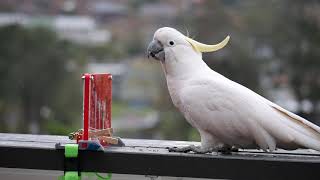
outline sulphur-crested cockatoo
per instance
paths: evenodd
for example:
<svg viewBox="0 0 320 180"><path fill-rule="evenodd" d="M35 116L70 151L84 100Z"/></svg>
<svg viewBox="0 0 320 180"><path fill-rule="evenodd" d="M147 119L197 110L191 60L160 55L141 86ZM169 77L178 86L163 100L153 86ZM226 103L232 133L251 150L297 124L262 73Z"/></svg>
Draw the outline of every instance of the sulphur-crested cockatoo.
<svg viewBox="0 0 320 180"><path fill-rule="evenodd" d="M209 68L202 59L202 53L216 51L224 47L229 42L229 35L221 42L215 45L208 45L200 43L184 35L173 28L163 27L156 31L147 51L148 55L160 61L165 75L169 92L174 105L179 109L186 119L193 127L197 129L201 137L201 147L192 146L180 148L170 148L174 151L192 151L200 153L229 149L233 147L240 148L259 148L265 151L273 151L277 148L287 149L308 148L320 151L320 127L293 113L275 104L247 88L223 76Z"/></svg>

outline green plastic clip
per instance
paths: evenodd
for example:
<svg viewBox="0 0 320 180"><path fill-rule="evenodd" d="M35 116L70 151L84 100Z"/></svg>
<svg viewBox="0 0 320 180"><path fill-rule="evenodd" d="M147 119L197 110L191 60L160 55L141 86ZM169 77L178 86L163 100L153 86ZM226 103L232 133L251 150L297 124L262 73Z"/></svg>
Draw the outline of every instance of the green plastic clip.
<svg viewBox="0 0 320 180"><path fill-rule="evenodd" d="M65 158L77 158L78 156L78 144L66 144L65 147L65 153L64 151ZM61 176L57 179L62 180L79 180L82 178L79 176L79 172L75 171L66 171L63 176Z"/></svg>
<svg viewBox="0 0 320 180"><path fill-rule="evenodd" d="M78 144L66 144L65 147L65 157L68 158L77 158L78 156Z"/></svg>
<svg viewBox="0 0 320 180"><path fill-rule="evenodd" d="M61 180L81 180L81 177L82 176L87 176L89 177L96 176L98 180L111 180L112 176L112 173L108 173L107 176L103 177L103 176L97 173L83 172L81 172L81 175L80 177L79 174L79 172L75 171L66 171L64 175L59 177L58 179ZM65 153L64 151L65 158L77 158L78 156L78 148L79 148L78 144L66 144L65 147Z"/></svg>
<svg viewBox="0 0 320 180"><path fill-rule="evenodd" d="M65 180L80 180L80 177L78 176L78 172L74 171L67 171L69 172L65 172L64 179Z"/></svg>

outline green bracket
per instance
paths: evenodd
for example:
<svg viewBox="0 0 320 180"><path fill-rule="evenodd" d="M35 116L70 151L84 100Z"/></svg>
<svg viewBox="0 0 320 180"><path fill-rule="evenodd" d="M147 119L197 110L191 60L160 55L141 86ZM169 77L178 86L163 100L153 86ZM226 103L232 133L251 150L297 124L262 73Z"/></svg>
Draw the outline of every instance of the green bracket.
<svg viewBox="0 0 320 180"><path fill-rule="evenodd" d="M67 171L69 172L65 172L64 179L65 180L80 180L81 178L82 177L78 176L78 172L74 171Z"/></svg>
<svg viewBox="0 0 320 180"><path fill-rule="evenodd" d="M64 147L64 154L65 158L78 158L78 151L79 145L77 144L66 144ZM60 178L57 179L62 180L80 180L81 178L81 176L79 176L79 172L75 171L66 171L65 170L64 175L58 177Z"/></svg>
<svg viewBox="0 0 320 180"><path fill-rule="evenodd" d="M87 176L91 177L92 176L96 176L98 180L111 180L112 176L112 173L107 173L109 174L105 177L97 173L93 172L82 172L80 173L76 171L65 171L64 175L60 176L59 176L58 180L81 180L82 175L83 176ZM78 144L66 144L65 146L65 150L64 152L65 158L78 158L79 146ZM81 174L80 176L78 175Z"/></svg>
<svg viewBox="0 0 320 180"><path fill-rule="evenodd" d="M65 153L64 153L66 158L77 158L78 156L78 144L66 144L65 147Z"/></svg>

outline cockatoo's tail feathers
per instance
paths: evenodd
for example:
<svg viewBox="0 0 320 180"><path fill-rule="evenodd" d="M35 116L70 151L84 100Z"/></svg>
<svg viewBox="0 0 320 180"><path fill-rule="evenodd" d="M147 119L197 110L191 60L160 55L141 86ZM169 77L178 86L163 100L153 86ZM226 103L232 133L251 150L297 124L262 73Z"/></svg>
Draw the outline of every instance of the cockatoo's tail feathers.
<svg viewBox="0 0 320 180"><path fill-rule="evenodd" d="M301 117L275 104L271 102L270 101L270 105L276 110L280 112L288 118L295 121L305 127L313 131L320 137L320 127Z"/></svg>
<svg viewBox="0 0 320 180"><path fill-rule="evenodd" d="M198 42L188 37L186 37L186 39L193 47L193 48L199 52L213 52L223 48L228 42L230 38L230 36L227 36L223 41L217 44L213 45L209 45Z"/></svg>
<svg viewBox="0 0 320 180"><path fill-rule="evenodd" d="M293 141L303 147L313 149L320 151L320 127L319 127L303 118L269 101L270 106L274 108L274 109L282 114L286 119L287 120L292 122L293 123L286 122L287 125L291 124L290 127L293 131L291 134L293 137Z"/></svg>

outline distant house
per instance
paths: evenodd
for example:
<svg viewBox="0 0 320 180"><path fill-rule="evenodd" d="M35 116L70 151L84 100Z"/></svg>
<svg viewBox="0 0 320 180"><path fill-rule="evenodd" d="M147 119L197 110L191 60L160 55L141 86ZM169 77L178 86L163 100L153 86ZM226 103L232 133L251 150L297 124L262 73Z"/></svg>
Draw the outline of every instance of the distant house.
<svg viewBox="0 0 320 180"><path fill-rule="evenodd" d="M95 45L103 44L110 41L111 37L111 33L105 29L98 29L95 21L92 17L86 16L73 16L59 15L61 16L56 16L53 21L53 27L62 38L70 40L80 44Z"/></svg>
<svg viewBox="0 0 320 180"><path fill-rule="evenodd" d="M98 45L108 43L111 39L111 33L106 29L100 29L97 24L94 18L89 16L67 15L50 16L44 15L33 16L20 13L0 13L0 26L4 26L8 25L15 24L28 27L39 26L50 28L56 31L61 38L69 40L76 43L90 45Z"/></svg>
<svg viewBox="0 0 320 180"><path fill-rule="evenodd" d="M5 26L15 24L21 25L25 25L29 23L30 19L31 18L27 15L19 13L0 13L0 26Z"/></svg>

